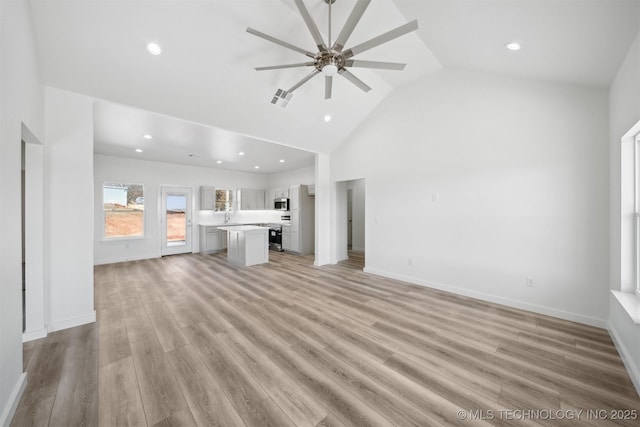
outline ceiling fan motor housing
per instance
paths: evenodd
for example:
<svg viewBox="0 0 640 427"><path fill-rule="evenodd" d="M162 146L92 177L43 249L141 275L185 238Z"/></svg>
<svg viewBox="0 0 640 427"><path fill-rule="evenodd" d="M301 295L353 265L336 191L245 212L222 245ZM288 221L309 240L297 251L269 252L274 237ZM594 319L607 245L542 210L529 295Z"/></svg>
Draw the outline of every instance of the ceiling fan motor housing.
<svg viewBox="0 0 640 427"><path fill-rule="evenodd" d="M314 70L290 88L286 93L290 95L301 86L317 75L321 73L325 76L325 99L331 99L332 93L333 76L338 74L365 92L371 91L370 87L349 71L350 67L370 68L388 70L404 70L405 64L398 63L362 60L353 60L354 56L395 39L410 32L418 29L418 22L414 20L350 48L344 51L348 40L372 0L357 0L341 31L333 44L331 40L331 5L337 0L323 0L329 7L328 43L326 43L307 7L304 0L293 0L313 38L318 50L314 53L251 28L247 28L247 32L281 46L300 53L313 60L308 62L261 67L255 69L259 71L313 66ZM277 95L272 99L277 103L280 99Z"/></svg>
<svg viewBox="0 0 640 427"><path fill-rule="evenodd" d="M341 53L331 52L325 52L327 51L318 53L314 59L314 67L319 71L323 72L324 75L328 76L332 76L336 74L340 69L344 68L345 62L345 57Z"/></svg>

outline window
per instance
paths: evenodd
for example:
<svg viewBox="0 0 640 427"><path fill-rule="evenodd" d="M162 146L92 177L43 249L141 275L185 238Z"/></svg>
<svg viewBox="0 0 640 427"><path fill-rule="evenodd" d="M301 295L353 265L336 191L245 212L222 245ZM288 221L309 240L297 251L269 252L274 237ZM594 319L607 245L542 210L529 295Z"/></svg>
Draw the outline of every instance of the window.
<svg viewBox="0 0 640 427"><path fill-rule="evenodd" d="M108 182L103 184L104 238L109 239L135 237L140 237L144 236L144 190L142 185L134 184L128 184Z"/></svg>
<svg viewBox="0 0 640 427"><path fill-rule="evenodd" d="M228 190L218 189L216 190L215 207L214 212L229 212L233 210L233 190Z"/></svg>

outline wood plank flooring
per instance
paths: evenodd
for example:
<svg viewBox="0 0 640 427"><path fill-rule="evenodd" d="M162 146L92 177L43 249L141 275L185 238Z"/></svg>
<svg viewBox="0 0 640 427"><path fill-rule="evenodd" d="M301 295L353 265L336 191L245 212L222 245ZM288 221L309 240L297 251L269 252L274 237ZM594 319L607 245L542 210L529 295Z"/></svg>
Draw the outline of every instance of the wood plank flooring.
<svg viewBox="0 0 640 427"><path fill-rule="evenodd" d="M271 263L242 269L226 263L226 255L184 255L95 267L97 323L55 333L42 340L25 344L25 362L29 382L12 425L59 426L93 425L108 426L149 426L208 425L231 426L502 425L574 426L640 425L640 400L606 331L595 328L365 274L362 255L351 252L349 261L334 266L314 267L312 258L270 252ZM628 420L612 420L613 415L626 415L612 410L628 410Z"/></svg>

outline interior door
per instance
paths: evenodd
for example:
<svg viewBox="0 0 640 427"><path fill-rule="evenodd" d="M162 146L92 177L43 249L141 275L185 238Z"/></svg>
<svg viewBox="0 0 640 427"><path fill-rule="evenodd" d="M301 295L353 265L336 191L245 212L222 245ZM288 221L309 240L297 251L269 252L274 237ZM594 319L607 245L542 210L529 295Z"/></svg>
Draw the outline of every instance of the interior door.
<svg viewBox="0 0 640 427"><path fill-rule="evenodd" d="M167 187L161 187L161 256L192 252L192 192L191 188Z"/></svg>

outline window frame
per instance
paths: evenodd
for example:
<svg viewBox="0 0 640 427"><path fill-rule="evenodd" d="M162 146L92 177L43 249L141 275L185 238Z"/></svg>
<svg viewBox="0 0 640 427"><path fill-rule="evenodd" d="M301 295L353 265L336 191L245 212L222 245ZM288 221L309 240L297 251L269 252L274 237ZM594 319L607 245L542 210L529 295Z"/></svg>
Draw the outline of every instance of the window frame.
<svg viewBox="0 0 640 427"><path fill-rule="evenodd" d="M130 241L137 240L142 240L146 239L146 210L146 192L145 185L140 183L124 182L116 180L107 180L102 183L102 188L101 208L102 214L101 229L101 237L100 241L105 243L112 242ZM114 184L126 186L138 186L142 187L143 207L145 207L142 211L142 235L120 236L116 236L112 237L106 236L106 213L104 207L104 189L107 184Z"/></svg>
<svg viewBox="0 0 640 427"><path fill-rule="evenodd" d="M635 260L635 294L640 296L640 133L635 135L633 146L634 154L633 152L634 160L634 224L635 238L634 242Z"/></svg>

